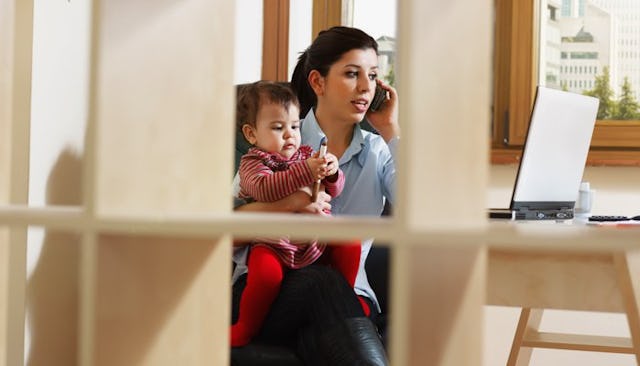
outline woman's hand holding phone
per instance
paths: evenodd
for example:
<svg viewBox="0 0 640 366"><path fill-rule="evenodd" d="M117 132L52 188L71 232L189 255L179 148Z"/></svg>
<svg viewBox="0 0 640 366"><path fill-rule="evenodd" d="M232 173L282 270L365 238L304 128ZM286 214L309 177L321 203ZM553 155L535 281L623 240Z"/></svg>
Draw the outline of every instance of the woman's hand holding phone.
<svg viewBox="0 0 640 366"><path fill-rule="evenodd" d="M375 111L369 110L366 115L367 119L369 122L383 138L387 142L400 135L400 129L397 121L397 110L398 96L395 89L379 80L377 80L377 88L384 90L387 97L380 107Z"/></svg>

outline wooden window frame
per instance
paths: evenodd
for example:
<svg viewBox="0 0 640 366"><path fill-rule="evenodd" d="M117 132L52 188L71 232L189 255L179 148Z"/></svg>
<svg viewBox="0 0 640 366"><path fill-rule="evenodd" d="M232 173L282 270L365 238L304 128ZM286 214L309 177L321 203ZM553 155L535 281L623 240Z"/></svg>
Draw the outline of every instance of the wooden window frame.
<svg viewBox="0 0 640 366"><path fill-rule="evenodd" d="M315 38L318 33L323 30L335 26L342 25L342 18L343 0L313 0L312 30L312 38Z"/></svg>
<svg viewBox="0 0 640 366"><path fill-rule="evenodd" d="M288 81L288 60L289 38L289 18L290 0L263 0L263 43L262 66L261 78L265 80ZM343 0L313 0L312 15L312 39L321 31L330 27L342 24Z"/></svg>
<svg viewBox="0 0 640 366"><path fill-rule="evenodd" d="M535 90L535 73L538 68L537 61L537 26L539 17L536 0L525 1L519 0L495 0L496 13L494 62L494 99L491 160L495 164L510 164L518 162L521 156ZM627 166L640 166L640 121L625 121L597 120L587 164L592 165Z"/></svg>
<svg viewBox="0 0 640 366"><path fill-rule="evenodd" d="M528 1L512 0L495 0L496 11L494 79L494 97L491 160L493 164L514 164L520 160L535 89L535 72L537 68L536 39L535 39L537 19L535 0ZM597 121L587 165L632 166L640 166L640 121ZM262 79L288 81L288 56L289 0L264 0L263 59ZM313 0L313 14L312 37L316 36L318 32L331 26L342 24L343 0Z"/></svg>
<svg viewBox="0 0 640 366"><path fill-rule="evenodd" d="M290 4L289 0L263 0L263 37L262 68L261 77L263 80L288 81L289 18L289 12Z"/></svg>

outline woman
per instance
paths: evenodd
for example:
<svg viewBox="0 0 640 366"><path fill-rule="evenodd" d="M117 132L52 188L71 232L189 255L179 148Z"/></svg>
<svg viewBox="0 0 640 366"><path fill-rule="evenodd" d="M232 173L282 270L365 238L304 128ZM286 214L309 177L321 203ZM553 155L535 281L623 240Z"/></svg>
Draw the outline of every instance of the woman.
<svg viewBox="0 0 640 366"><path fill-rule="evenodd" d="M395 166L393 157L399 134L397 119L397 95L394 89L378 80L377 43L373 38L358 29L345 27L334 27L320 33L308 49L300 56L290 83L300 100L302 123L302 143L317 147L323 137L327 138L329 151L336 156L345 175L345 188L340 196L330 202L329 195L320 194L315 202L309 203L309 195L301 191L275 203L253 203L239 207L239 210L308 212L322 214L324 209L330 208L334 215L381 215L385 200L393 201L395 186ZM262 339L293 339L299 336L298 350L303 359L310 364L351 365L355 364L386 365L386 356L368 318L364 317L359 302L344 279L321 266L311 266L302 270L289 272L283 281L280 293L261 331ZM368 301L372 315L379 310L376 297L367 280L363 265L373 240L365 240L362 244L361 261L356 282L356 293ZM377 84L386 91L389 99L375 112L369 112L368 108L374 95ZM246 253L241 248L234 257L237 265L234 281L245 271ZM380 135L363 131L358 124L365 116ZM242 291L243 283L241 279L234 283L234 298ZM314 363L314 357L325 359Z"/></svg>

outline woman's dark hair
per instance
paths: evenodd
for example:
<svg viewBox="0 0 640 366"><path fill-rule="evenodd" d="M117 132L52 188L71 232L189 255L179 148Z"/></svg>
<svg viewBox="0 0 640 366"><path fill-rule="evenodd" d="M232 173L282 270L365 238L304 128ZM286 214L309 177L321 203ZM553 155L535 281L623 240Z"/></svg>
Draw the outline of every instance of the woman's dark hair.
<svg viewBox="0 0 640 366"><path fill-rule="evenodd" d="M300 102L300 117L304 118L310 109L315 106L317 102L317 98L307 79L309 74L313 70L317 70L322 76L326 76L331 66L337 61L346 53L354 49L372 49L378 54L378 44L371 36L359 29L341 26L337 26L320 32L313 42L299 57L291 79L291 87L297 95Z"/></svg>

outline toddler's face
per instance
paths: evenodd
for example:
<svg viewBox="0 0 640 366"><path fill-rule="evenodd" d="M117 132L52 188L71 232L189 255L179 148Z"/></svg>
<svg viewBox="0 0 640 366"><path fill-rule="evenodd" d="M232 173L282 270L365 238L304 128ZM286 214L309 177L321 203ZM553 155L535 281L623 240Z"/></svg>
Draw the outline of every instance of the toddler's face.
<svg viewBox="0 0 640 366"><path fill-rule="evenodd" d="M291 104L288 110L280 104L273 103L269 103L261 106L257 114L256 122L256 126L253 130L253 137L255 142L249 141L256 146L268 152L276 152L287 158L289 158L296 152L300 145L301 141L299 113L299 108Z"/></svg>

